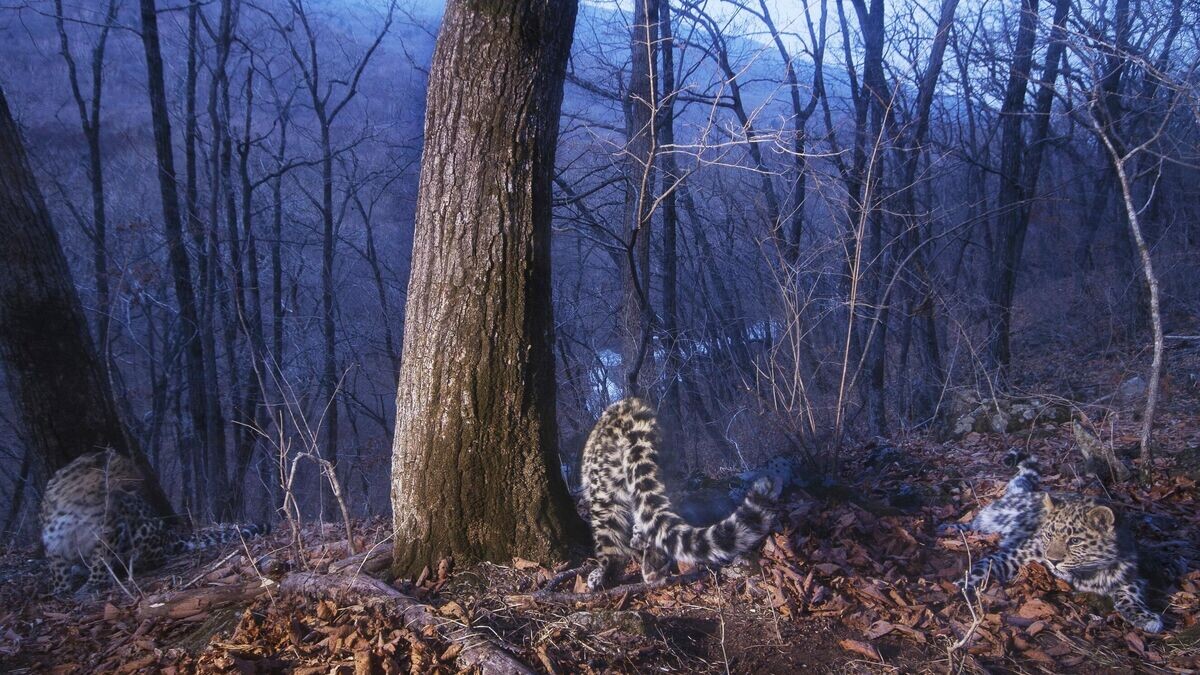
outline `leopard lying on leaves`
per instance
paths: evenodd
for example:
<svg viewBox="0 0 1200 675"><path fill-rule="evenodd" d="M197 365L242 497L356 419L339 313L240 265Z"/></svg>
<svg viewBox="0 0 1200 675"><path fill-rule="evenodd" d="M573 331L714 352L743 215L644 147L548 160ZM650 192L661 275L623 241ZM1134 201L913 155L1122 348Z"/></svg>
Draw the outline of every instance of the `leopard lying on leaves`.
<svg viewBox="0 0 1200 675"><path fill-rule="evenodd" d="M47 485L41 506L42 540L52 577L52 593L61 594L76 589L86 580L85 589L97 588L110 578L119 578L159 566L166 556L223 544L266 533L267 527L255 525L213 527L189 534L178 531L157 516L144 494L142 475L132 461L112 450L80 456L55 473Z"/></svg>
<svg viewBox="0 0 1200 675"><path fill-rule="evenodd" d="M590 590L599 590L612 578L626 556L640 560L644 581L653 581L665 574L672 561L694 564L725 565L749 551L759 543L772 527L771 496L776 490L770 478L759 478L753 485L742 503L731 515L708 527L699 528L688 524L675 512L665 491L657 458L660 435L654 412L642 400L631 398L616 402L603 413L590 434L583 451L582 466L584 493L588 502L599 566L586 580Z"/></svg>
<svg viewBox="0 0 1200 675"><path fill-rule="evenodd" d="M1052 574L1070 584L1074 589L1106 596L1112 599L1116 608L1129 623L1149 633L1160 632L1163 627L1162 617L1150 610L1145 601L1145 584L1138 574L1137 551L1128 528L1121 522L1111 506L1091 497L1042 491L1036 458L1020 460L1018 474L1010 481L1003 496L980 511L970 523L956 528L1001 534L999 549L973 565L962 586L971 596L991 578L1002 584L1014 576L1022 565L1033 560L1045 565Z"/></svg>

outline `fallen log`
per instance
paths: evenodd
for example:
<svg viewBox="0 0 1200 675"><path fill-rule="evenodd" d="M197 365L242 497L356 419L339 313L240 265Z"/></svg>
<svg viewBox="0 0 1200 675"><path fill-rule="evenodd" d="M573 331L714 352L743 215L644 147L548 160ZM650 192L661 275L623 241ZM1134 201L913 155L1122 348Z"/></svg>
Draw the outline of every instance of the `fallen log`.
<svg viewBox="0 0 1200 675"><path fill-rule="evenodd" d="M285 577L280 585L281 592L316 597L325 597L344 602L358 602L377 601L398 612L409 629L432 629L453 645L462 647L457 656L457 663L463 670L476 669L485 674L504 675L533 675L533 671L501 647L479 632L435 615L431 608L403 594L380 580L361 575L356 576L295 572Z"/></svg>
<svg viewBox="0 0 1200 675"><path fill-rule="evenodd" d="M143 599L138 605L137 614L139 618L162 617L174 619L184 619L210 612L219 607L236 603L247 603L265 592L274 582L266 578L249 582L197 588L174 592L156 594Z"/></svg>

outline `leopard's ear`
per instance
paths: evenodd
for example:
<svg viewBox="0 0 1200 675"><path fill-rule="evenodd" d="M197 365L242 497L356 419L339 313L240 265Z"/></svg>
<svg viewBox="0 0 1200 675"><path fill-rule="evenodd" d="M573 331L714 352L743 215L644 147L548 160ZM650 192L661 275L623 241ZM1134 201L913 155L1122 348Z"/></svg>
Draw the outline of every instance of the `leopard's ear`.
<svg viewBox="0 0 1200 675"><path fill-rule="evenodd" d="M1087 516L1091 523L1099 529L1105 532L1111 531L1115 523L1115 514L1108 506L1096 506L1089 510Z"/></svg>
<svg viewBox="0 0 1200 675"><path fill-rule="evenodd" d="M1048 513L1054 510L1057 506L1049 493L1043 493L1043 498L1042 503L1045 510Z"/></svg>

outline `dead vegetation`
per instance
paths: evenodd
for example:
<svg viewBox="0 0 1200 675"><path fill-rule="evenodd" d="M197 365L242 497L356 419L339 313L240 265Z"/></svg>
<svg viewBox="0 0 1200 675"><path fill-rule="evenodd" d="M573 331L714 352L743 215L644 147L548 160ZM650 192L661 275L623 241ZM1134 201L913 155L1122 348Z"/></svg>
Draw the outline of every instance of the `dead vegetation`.
<svg viewBox="0 0 1200 675"><path fill-rule="evenodd" d="M768 539L755 561L718 572L696 569L660 584L640 584L632 566L626 584L602 593L585 593L586 563L515 560L508 565L480 564L459 568L448 559L413 580L388 584L377 579L391 558L387 527L383 521L357 522L352 547L341 524L305 527L297 550L292 533L284 531L202 564L181 558L123 592L86 600L45 598L40 563L27 552L9 551L0 561L0 669L5 672L406 673L503 672L793 672L802 668L846 672L1191 672L1200 667L1200 567L1197 563L1200 465L1200 409L1194 389L1177 387L1162 412L1152 487L1129 481L1102 481L1088 473L1071 421L1046 420L1015 434L971 432L959 440L943 441L933 432L900 440L884 452L877 446L845 462L840 484L785 495L785 528ZM989 542L985 536L937 536L937 524L965 519L1000 492L1010 472L1000 459L1015 444L1039 456L1051 488L1105 494L1130 510L1146 558L1153 607L1163 611L1167 629L1151 637L1130 628L1100 599L1073 592L1038 566L1029 567L1007 588L990 587L972 607L953 584ZM1088 442L1106 443L1115 460L1137 469L1138 420L1117 417Z"/></svg>

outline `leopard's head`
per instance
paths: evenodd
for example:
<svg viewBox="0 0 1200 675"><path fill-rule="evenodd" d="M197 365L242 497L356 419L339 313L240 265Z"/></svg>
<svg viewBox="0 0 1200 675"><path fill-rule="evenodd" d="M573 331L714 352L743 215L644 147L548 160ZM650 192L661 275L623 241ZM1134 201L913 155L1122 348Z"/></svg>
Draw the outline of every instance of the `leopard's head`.
<svg viewBox="0 0 1200 675"><path fill-rule="evenodd" d="M1108 565L1119 556L1118 547L1118 535L1115 514L1109 507L1086 502L1057 501L1046 493L1043 497L1043 514L1042 523L1037 534L1041 544L1044 559L1057 571L1067 572L1087 570Z"/></svg>

